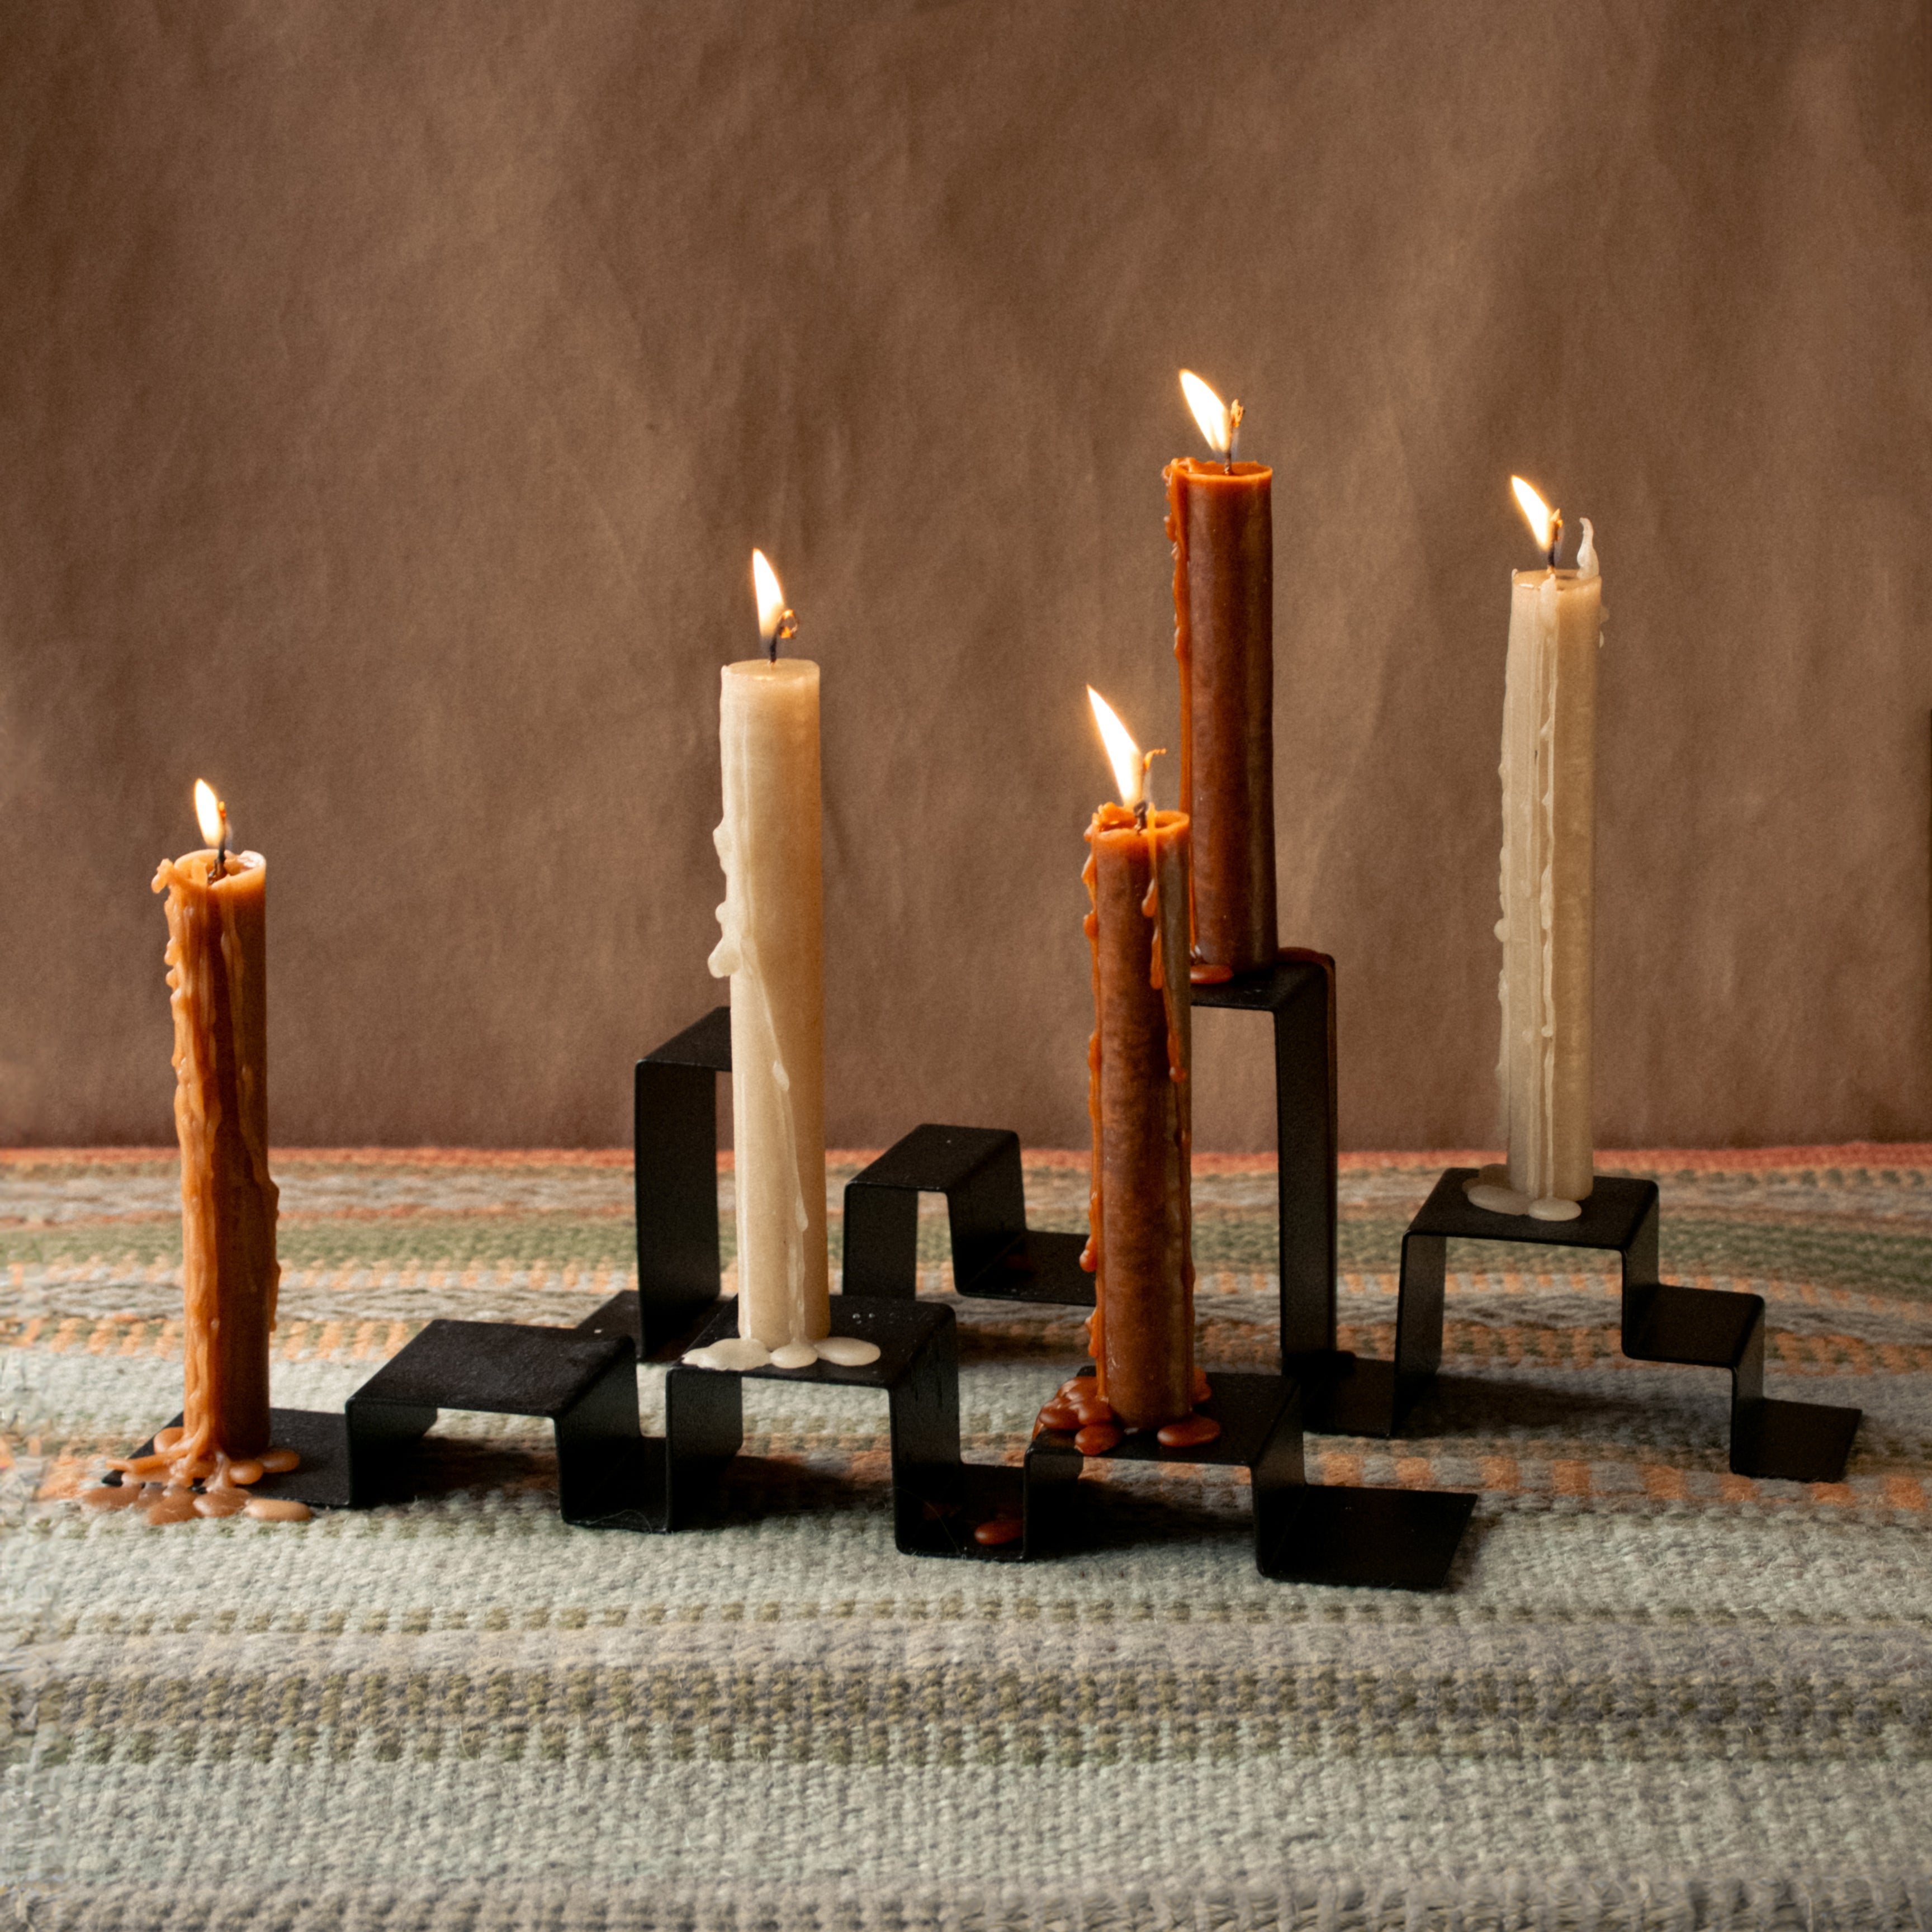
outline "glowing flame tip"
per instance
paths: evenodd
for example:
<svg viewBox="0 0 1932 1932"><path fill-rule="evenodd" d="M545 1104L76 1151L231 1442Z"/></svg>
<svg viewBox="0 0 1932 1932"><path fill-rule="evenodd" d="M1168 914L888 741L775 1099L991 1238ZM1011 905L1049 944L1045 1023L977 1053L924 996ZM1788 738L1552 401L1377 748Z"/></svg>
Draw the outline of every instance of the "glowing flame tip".
<svg viewBox="0 0 1932 1932"><path fill-rule="evenodd" d="M1184 369L1179 374L1184 392L1204 438L1216 455L1226 459L1232 447L1232 428L1229 411L1213 388L1192 371Z"/></svg>
<svg viewBox="0 0 1932 1932"><path fill-rule="evenodd" d="M752 572L761 643L769 646L776 638L785 609L784 592L776 572L762 550L754 548L752 553Z"/></svg>
<svg viewBox="0 0 1932 1932"><path fill-rule="evenodd" d="M212 787L204 780L197 779L194 787L194 804L199 824L205 843L211 848L218 847L222 842L224 830L225 808Z"/></svg>
<svg viewBox="0 0 1932 1932"><path fill-rule="evenodd" d="M1144 766L1139 748L1114 710L1091 686L1087 687L1090 704L1114 771L1121 803L1130 808L1137 806L1142 799Z"/></svg>
<svg viewBox="0 0 1932 1932"><path fill-rule="evenodd" d="M1553 520L1552 512L1538 492L1522 477L1512 476L1511 484L1516 499L1539 549L1547 551L1551 542Z"/></svg>

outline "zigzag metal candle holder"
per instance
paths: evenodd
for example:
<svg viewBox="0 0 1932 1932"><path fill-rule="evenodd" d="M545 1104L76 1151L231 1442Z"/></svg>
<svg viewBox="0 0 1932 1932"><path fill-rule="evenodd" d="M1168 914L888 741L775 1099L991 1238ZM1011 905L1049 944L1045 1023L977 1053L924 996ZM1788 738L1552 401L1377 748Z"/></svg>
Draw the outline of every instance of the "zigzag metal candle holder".
<svg viewBox="0 0 1932 1932"><path fill-rule="evenodd" d="M1270 968L1191 989L1194 1006L1267 1013L1270 1018L1275 1066L1280 1346L1282 1370L1302 1387L1304 1428L1317 1433L1388 1435L1396 1398L1396 1365L1337 1348L1336 1286L1338 1272L1337 1103L1334 960L1318 952L1284 949ZM846 1198L844 1292L850 1295L910 1296L916 1277L916 1192L944 1192L948 1200L955 1289L964 1297L1092 1306L1094 1282L1078 1266L1083 1237L1029 1230L1025 1224L1017 1137L993 1130L922 1126L898 1142L848 1186Z"/></svg>
<svg viewBox="0 0 1932 1932"><path fill-rule="evenodd" d="M1491 1213L1470 1204L1463 1191L1478 1170L1447 1169L1403 1237L1392 1384L1384 1420L1367 1432L1390 1436L1436 1378L1442 1355L1448 1241L1468 1239L1618 1252L1622 1262L1621 1340L1624 1354L1634 1360L1729 1370L1732 1378L1729 1461L1732 1472L1754 1478L1829 1483L1840 1481L1862 1412L1856 1408L1766 1399L1763 1392L1766 1303L1759 1295L1663 1283L1659 1266L1659 1190L1655 1183L1628 1177L1598 1176L1577 1220L1557 1222Z"/></svg>
<svg viewBox="0 0 1932 1932"><path fill-rule="evenodd" d="M892 1400L896 1540L905 1553L1012 1562L1048 1553L1068 1540L1082 1458L1066 1434L1046 1430L1034 1437L1020 1468L965 1464L959 1450L956 1329L951 1310L915 1299L917 1196L928 1191L947 1197L958 1292L970 1297L1092 1306L1093 1283L1079 1267L1080 1238L1026 1228L1018 1138L1009 1132L926 1125L914 1130L847 1186L844 1292L832 1299L832 1330L878 1340L886 1353L868 1370L756 1370L758 1377L884 1385ZM1250 1471L1258 1568L1282 1580L1426 1588L1444 1582L1475 1500L1464 1493L1328 1488L1306 1481L1299 1384L1287 1376L1212 1374L1208 1412L1223 1424L1216 1443L1181 1451L1129 1436L1110 1460L1246 1466ZM722 1257L716 1186L716 1078L730 1070L729 1008L719 1008L638 1063L635 1079L639 1289L614 1296L580 1331L635 1338L644 1359L668 1360L735 1328L735 1308L718 1299ZM929 1392L916 1402L904 1393L886 1336L925 1330ZM695 1380L737 1389L731 1372L672 1366L667 1378L667 1438L672 1460L677 1459L677 1390ZM998 1518L1022 1526L1012 1542L988 1546L971 1536L974 1527Z"/></svg>

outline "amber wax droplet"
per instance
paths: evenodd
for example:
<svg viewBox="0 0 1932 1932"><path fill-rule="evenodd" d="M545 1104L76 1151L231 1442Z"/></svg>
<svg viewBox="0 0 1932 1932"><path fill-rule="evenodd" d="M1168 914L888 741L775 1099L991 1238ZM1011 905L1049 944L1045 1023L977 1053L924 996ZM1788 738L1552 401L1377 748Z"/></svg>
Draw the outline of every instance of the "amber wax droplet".
<svg viewBox="0 0 1932 1932"><path fill-rule="evenodd" d="M1181 458L1167 466L1168 535L1173 546L1176 646L1181 699L1181 807L1190 821L1192 845L1192 958L1197 975L1206 981L1254 970L1274 962L1277 946L1272 730L1273 686L1271 468Z"/></svg>
<svg viewBox="0 0 1932 1932"><path fill-rule="evenodd" d="M1188 1083L1190 1008L1186 903L1190 826L1182 813L1152 812L1142 827L1124 806L1102 806L1088 832L1096 1022L1090 1052L1090 1110L1094 1132L1089 1246L1096 1276L1096 1317L1092 1330L1097 1378L1093 1394L1127 1430L1156 1428L1189 1414L1192 1405L1192 1275L1189 1204L1191 1116ZM1097 1445L1082 1453L1100 1454L1097 1435L1108 1426L1081 1416Z"/></svg>

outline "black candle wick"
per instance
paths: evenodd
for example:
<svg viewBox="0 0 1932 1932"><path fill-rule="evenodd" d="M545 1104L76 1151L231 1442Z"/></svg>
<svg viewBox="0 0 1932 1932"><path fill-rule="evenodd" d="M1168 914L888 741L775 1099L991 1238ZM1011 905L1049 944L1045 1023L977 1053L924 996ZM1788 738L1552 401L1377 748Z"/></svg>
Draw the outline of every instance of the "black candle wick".
<svg viewBox="0 0 1932 1932"><path fill-rule="evenodd" d="M782 610L768 646L768 662L776 664L780 640L794 640L798 635L799 626L794 612L788 606Z"/></svg>
<svg viewBox="0 0 1932 1932"><path fill-rule="evenodd" d="M1561 542L1563 528L1563 519L1560 508L1551 512L1550 536L1546 555L1547 566L1552 571L1556 568L1556 559Z"/></svg>
<svg viewBox="0 0 1932 1932"><path fill-rule="evenodd" d="M1238 398L1231 402L1229 410L1228 445L1226 464L1226 473L1232 475L1238 456L1239 434L1244 412L1244 406Z"/></svg>

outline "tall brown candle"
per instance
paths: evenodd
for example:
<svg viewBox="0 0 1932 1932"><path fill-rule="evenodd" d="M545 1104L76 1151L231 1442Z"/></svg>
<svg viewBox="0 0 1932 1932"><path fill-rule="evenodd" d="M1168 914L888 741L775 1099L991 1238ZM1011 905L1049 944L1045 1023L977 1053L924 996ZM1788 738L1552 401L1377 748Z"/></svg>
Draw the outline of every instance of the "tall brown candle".
<svg viewBox="0 0 1932 1932"><path fill-rule="evenodd" d="M1190 1213L1190 992L1186 898L1190 838L1188 819L1178 812L1153 812L1139 823L1133 810L1112 803L1100 808L1086 835L1091 850L1084 875L1092 902L1085 926L1092 944L1096 1020L1089 1049L1090 1103L1094 1145L1088 1262L1096 1274L1096 1310L1092 1334L1099 1395L1127 1430L1157 1428L1189 1416L1194 1400L1192 1291Z"/></svg>
<svg viewBox="0 0 1932 1932"><path fill-rule="evenodd" d="M1192 828L1192 959L1196 979L1216 981L1273 964L1277 946L1272 750L1273 689L1271 469L1261 464L1180 458L1166 466L1167 533L1173 546L1175 640L1181 700L1181 806ZM1219 446L1229 447L1232 430L1223 428Z"/></svg>
<svg viewBox="0 0 1932 1932"><path fill-rule="evenodd" d="M269 1340L275 1317L279 1273L276 1253L277 1190L268 1167L266 1070L266 864L260 854L200 850L159 866L153 889L167 891L168 963L174 1034L175 1116L182 1156L185 1370L182 1434L165 1448L178 1482L220 1473L222 1459L250 1458L269 1448Z"/></svg>

